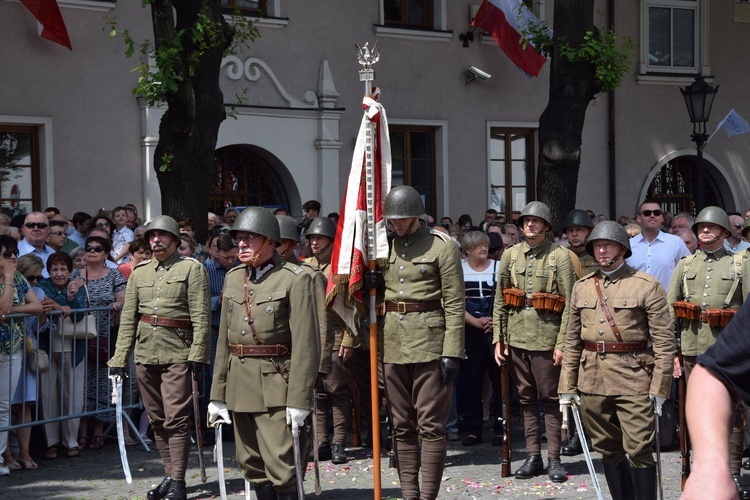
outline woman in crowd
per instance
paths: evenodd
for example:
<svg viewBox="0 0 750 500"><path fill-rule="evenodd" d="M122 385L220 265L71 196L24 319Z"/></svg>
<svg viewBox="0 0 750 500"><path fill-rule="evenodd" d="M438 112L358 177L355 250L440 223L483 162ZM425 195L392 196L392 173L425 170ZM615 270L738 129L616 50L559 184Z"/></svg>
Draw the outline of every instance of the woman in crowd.
<svg viewBox="0 0 750 500"><path fill-rule="evenodd" d="M82 270L86 268L85 251L83 246L79 246L72 250L69 254L73 262L73 269L78 269Z"/></svg>
<svg viewBox="0 0 750 500"><path fill-rule="evenodd" d="M180 233L180 246L178 247L178 251L182 257L193 257L196 247L196 243L194 239L185 233Z"/></svg>
<svg viewBox="0 0 750 500"><path fill-rule="evenodd" d="M135 267L141 262L151 259L151 250L147 241L143 238L136 238L130 245L129 250L130 254L130 258L129 262L124 263L119 266L118 269L127 280Z"/></svg>
<svg viewBox="0 0 750 500"><path fill-rule="evenodd" d="M17 271L18 242L12 237L7 235L0 235L0 297L0 429L10 425L10 413L11 397L19 381L24 354L25 334L25 322L21 320L8 320L7 315L17 313L42 314L43 310L41 302L21 273ZM0 432L0 454L5 455L7 445L8 431ZM6 475L11 472L3 460L0 464L0 475Z"/></svg>
<svg viewBox="0 0 750 500"><path fill-rule="evenodd" d="M195 250L193 256L195 258L201 262L205 262L207 255L206 250L204 246L195 240L195 230L194 225L191 219L184 219L179 221L180 234L185 234L191 237L195 242Z"/></svg>
<svg viewBox="0 0 750 500"><path fill-rule="evenodd" d="M51 309L62 311L61 319L57 321L57 330L51 335L43 335L39 344L50 356L50 370L41 376L41 410L45 419L51 419L63 415L79 414L83 409L84 392L86 343L85 339L75 340L69 337L63 338L62 333L72 334L69 330L73 328L61 325L61 320L70 316L72 310L86 308L84 284L83 279L69 280L73 269L73 258L64 252L57 252L49 256L46 265L49 277L41 281L39 286L51 304ZM67 448L66 456L71 458L79 455L80 449L86 446L86 441L77 441L80 423L80 419L76 418L45 424L46 443L48 448L45 458L52 459L56 458L62 445ZM72 314L72 320L78 322L85 317L84 313ZM77 328L84 328L84 324L78 323Z"/></svg>
<svg viewBox="0 0 750 500"><path fill-rule="evenodd" d="M482 443L483 408L482 399L484 379L493 353L491 344L492 330L492 310L494 299L496 261L488 259L489 237L481 231L470 231L462 239L462 250L466 256L462 263L466 291L465 334L465 346L467 358L461 362L462 374L465 391L464 395L465 421L469 435L461 442L465 447Z"/></svg>
<svg viewBox="0 0 750 500"><path fill-rule="evenodd" d="M96 229L104 230L109 236L111 242L112 233L114 228L114 224L111 218L105 215L97 215L92 219L90 226L90 231Z"/></svg>
<svg viewBox="0 0 750 500"><path fill-rule="evenodd" d="M97 338L89 341L87 376L87 400L86 411L93 411L110 408L111 394L106 361L109 357L109 348L113 350L116 342L116 316L124 301L126 281L119 270L108 268L106 262L111 249L111 241L101 236L88 236L85 243L86 261L86 270L73 270L72 279L83 278L87 291L87 307L113 307L112 311L97 311L93 313L98 319L99 333ZM87 448L98 449L103 445L102 436L105 422L113 421L114 415L110 413L97 415L93 429L93 435L89 436L87 419L82 419L79 438L88 438Z"/></svg>

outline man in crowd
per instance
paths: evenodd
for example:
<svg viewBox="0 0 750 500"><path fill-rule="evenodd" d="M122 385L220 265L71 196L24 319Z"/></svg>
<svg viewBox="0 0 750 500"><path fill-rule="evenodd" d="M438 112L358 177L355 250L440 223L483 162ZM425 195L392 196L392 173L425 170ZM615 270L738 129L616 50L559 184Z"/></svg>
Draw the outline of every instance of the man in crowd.
<svg viewBox="0 0 750 500"><path fill-rule="evenodd" d="M740 214L736 212L734 212L728 215L730 225L729 229L731 234L724 240L724 245L727 251L734 253L737 253L750 247L750 243L744 240L743 239L744 220Z"/></svg>
<svg viewBox="0 0 750 500"><path fill-rule="evenodd" d="M421 195L411 186L396 186L387 194L384 206L384 216L393 226L395 234L390 241L389 265L383 271L384 304L383 343L384 380L393 424L394 447L403 499L435 499L438 495L446 457L445 425L449 418L453 380L458 372L459 360L465 358L464 341L465 298L459 249L450 238L421 224L420 219L425 213ZM368 288L377 284L372 274L367 273Z"/></svg>
<svg viewBox="0 0 750 500"><path fill-rule="evenodd" d="M229 206L231 207L226 207L224 213L223 218L223 222L231 228L234 224L239 214L237 208Z"/></svg>
<svg viewBox="0 0 750 500"><path fill-rule="evenodd" d="M339 325L335 325L335 340L330 352L322 352L322 356L331 356L331 372L319 377L316 383L317 413L317 443L320 460L330 460L335 464L342 464L348 461L345 452L345 443L351 415L350 398L350 381L348 369L345 365L359 341ZM306 263L321 270L324 277L328 277L336 229L334 223L325 216L314 219L305 233L305 237L309 240L310 249L313 255L305 260ZM333 418L333 443L329 445L328 430L328 419L329 403ZM335 314L329 309L328 316ZM333 318L329 317L329 321L334 322Z"/></svg>
<svg viewBox="0 0 750 500"><path fill-rule="evenodd" d="M61 251L68 253L79 245L67 236L67 230L69 225L67 217L62 214L54 214L49 220L50 228L50 232L47 239L47 244L56 251Z"/></svg>
<svg viewBox="0 0 750 500"><path fill-rule="evenodd" d="M661 229L663 222L663 213L658 203L652 200L645 200L640 206L637 218L642 227L642 233L632 238L630 242L632 255L627 260L628 265L636 269L655 276L662 284L665 291L669 291L670 281L676 265L683 258L690 254L683 241L677 236L665 233Z"/></svg>
<svg viewBox="0 0 750 500"><path fill-rule="evenodd" d="M694 223L694 219L692 215L682 212L672 218L671 223L669 227L669 233L673 234L677 234L680 229L686 229L692 231L692 227Z"/></svg>
<svg viewBox="0 0 750 500"><path fill-rule="evenodd" d="M313 390L320 359L320 351L315 294L311 275L296 265L282 261L275 248L281 241L279 226L275 216L266 208L250 207L241 212L230 233L237 242L241 264L227 273L222 300L221 325L209 407L209 425L231 423L229 411L233 412L237 462L247 480L253 484L258 500L291 500L297 498L293 443L305 445L304 421L313 407Z"/></svg>
<svg viewBox="0 0 750 500"><path fill-rule="evenodd" d="M489 223L495 221L497 216L497 210L490 208L485 211L484 219L480 225L481 230L486 232Z"/></svg>
<svg viewBox="0 0 750 500"><path fill-rule="evenodd" d="M510 353L510 368L518 394L526 440L526 460L514 474L517 479L527 479L543 474L544 468L541 453L541 432L538 406L543 403L548 446L548 475L553 482L567 481L567 474L560 461L562 417L557 392L570 304L570 291L577 278L569 252L545 237L550 229L551 212L544 203L533 201L525 206L519 217L519 223L525 236L525 241L506 250L501 259L493 316L495 358L498 364L504 363Z"/></svg>
<svg viewBox="0 0 750 500"><path fill-rule="evenodd" d="M179 244L179 228L177 222L168 215L155 217L144 236L152 249L153 258L134 268L127 286L115 353L108 363L111 374L126 378L126 369L131 355L135 349L136 374L141 396L155 435L155 441L165 467L165 477L160 485L148 492L148 500L180 500L187 499L185 477L191 443L190 438L193 414L192 383L194 374L200 373L209 360L210 346L209 287L205 268L195 259L181 257L177 251Z"/></svg>
<svg viewBox="0 0 750 500"><path fill-rule="evenodd" d="M675 350L675 341L670 326L669 310L663 288L653 276L631 269L623 260L630 255L629 239L624 228L614 221L603 221L594 228L586 245L587 252L597 260L601 269L583 278L574 285L571 296L570 317L567 329L563 367L558 388L562 404L580 403L584 424L590 434L594 449L601 453L608 485L613 499L656 498L656 468L652 452L654 433L654 412L661 413L661 405L668 396L671 388L672 362Z"/></svg>
<svg viewBox="0 0 750 500"><path fill-rule="evenodd" d="M678 229L674 234L680 237L683 241L691 254L694 254L697 249L698 243L695 233L690 229Z"/></svg>
<svg viewBox="0 0 750 500"><path fill-rule="evenodd" d="M682 376L681 368L689 383L691 374L697 359L720 335L732 314L742 306L744 294L741 287L744 256L733 254L725 248L725 240L730 233L730 220L721 208L709 205L700 212L693 227L701 244L701 251L680 261L674 272L667 300L671 303L675 330L680 338L684 367L679 366L675 359L674 377ZM738 408L729 448L730 466L741 499L750 499L750 491L741 480L741 466L743 451L743 424L742 411ZM694 314L686 312L685 303L692 307Z"/></svg>
<svg viewBox="0 0 750 500"><path fill-rule="evenodd" d="M518 227L514 224L509 223L505 225L505 232L510 236L511 240L511 244L514 245L520 242L520 232Z"/></svg>
<svg viewBox="0 0 750 500"><path fill-rule="evenodd" d="M586 252L585 244L587 239L593 228L592 220L584 210L577 209L568 213L563 224L563 233L570 244L569 248L574 252L580 263L580 274L579 278L587 275L599 269L599 265L593 257Z"/></svg>
<svg viewBox="0 0 750 500"><path fill-rule="evenodd" d="M42 260L45 265L42 271L42 277L49 277L46 267L47 258L56 251L46 244L50 229L48 217L43 212L31 212L25 217L21 232L23 239L18 243L19 257L28 254L32 254L37 256Z"/></svg>
<svg viewBox="0 0 750 500"><path fill-rule="evenodd" d="M84 246L89 224L92 218L90 215L84 212L76 212L71 220L74 231L68 237L80 246Z"/></svg>

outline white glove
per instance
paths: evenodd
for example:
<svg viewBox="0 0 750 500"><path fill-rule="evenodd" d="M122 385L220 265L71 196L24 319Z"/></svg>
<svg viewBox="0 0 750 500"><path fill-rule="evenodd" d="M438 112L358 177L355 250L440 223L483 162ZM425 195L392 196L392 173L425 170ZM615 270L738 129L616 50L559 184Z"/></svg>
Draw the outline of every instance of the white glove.
<svg viewBox="0 0 750 500"><path fill-rule="evenodd" d="M559 393L559 401L561 413L563 410L563 406L571 406L574 401L576 405L580 406L580 396L576 393Z"/></svg>
<svg viewBox="0 0 750 500"><path fill-rule="evenodd" d="M217 426L221 424L231 424L231 420L225 402L216 400L211 400L208 406L208 423L212 426Z"/></svg>
<svg viewBox="0 0 750 500"><path fill-rule="evenodd" d="M653 401L654 405L654 413L659 416L662 416L662 406L665 402L666 398L658 396L659 395L649 394L649 398Z"/></svg>
<svg viewBox="0 0 750 500"><path fill-rule="evenodd" d="M304 421L311 411L292 407L286 407L286 421L288 425L291 425L293 434L297 434L299 432L299 428L304 425Z"/></svg>

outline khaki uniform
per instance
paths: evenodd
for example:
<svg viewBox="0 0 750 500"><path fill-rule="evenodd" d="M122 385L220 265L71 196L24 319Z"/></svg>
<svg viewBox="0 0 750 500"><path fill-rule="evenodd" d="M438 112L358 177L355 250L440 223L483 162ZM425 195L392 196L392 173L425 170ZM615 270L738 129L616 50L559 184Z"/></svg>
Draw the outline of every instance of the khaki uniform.
<svg viewBox="0 0 750 500"><path fill-rule="evenodd" d="M553 350L563 350L570 305L570 294L576 275L569 252L545 239L532 249L526 241L505 250L501 259L493 315L493 343L506 342L510 347L510 370L518 392L523 417L527 456L541 455L541 435L539 419L539 403L545 404L545 424L547 433L549 458L559 458L562 417L559 408L557 389L560 367L553 364ZM541 312L528 305L517 310L504 302L503 291L508 288L518 288L524 291L528 300L532 293L547 292L564 296L566 300L562 314ZM551 287L547 289L551 277Z"/></svg>
<svg viewBox="0 0 750 500"><path fill-rule="evenodd" d="M386 304L402 303L404 308L409 304L442 302L439 306L425 311L404 312L395 311L385 312L383 331L384 341L382 354L386 392L389 401L400 478L404 499L435 498L438 494L446 454L445 427L450 411L452 384L443 384L440 363L442 357L464 358L464 324L465 307L464 282L459 250L453 240L441 233L422 227L413 233L391 238L388 268L383 271L385 289L384 296ZM421 492L419 478L420 465L422 470Z"/></svg>
<svg viewBox="0 0 750 500"><path fill-rule="evenodd" d="M286 407L313 410L313 388L320 361L320 342L314 286L311 274L298 266L284 262L275 253L270 263L254 269L242 264L227 273L223 294L220 331L211 394L211 400L225 401L229 410L233 411L238 462L248 480L262 486L271 482L279 493L290 493L296 490L291 430L286 423ZM281 356L241 357L230 353L230 344L256 345L255 336L264 345L280 344L290 346L291 352ZM246 311L246 300L251 314ZM288 383L280 371L288 377Z"/></svg>
<svg viewBox="0 0 750 500"><path fill-rule="evenodd" d="M585 250L580 253L575 253L578 259L580 264L581 272L579 276L579 279L588 275L600 269L600 266L593 256L589 254Z"/></svg>
<svg viewBox="0 0 750 500"><path fill-rule="evenodd" d="M153 259L140 264L133 271L128 282L115 352L108 365L112 367L127 367L130 355L134 351L139 388L155 434L156 442L164 463L166 474L177 480L184 480L190 446L190 435L192 416L192 377L187 361L207 364L209 360L211 336L210 293L207 275L204 266L195 259L182 257L176 252L163 262ZM140 321L143 314L164 318L191 320L191 330L153 325Z"/></svg>
<svg viewBox="0 0 750 500"><path fill-rule="evenodd" d="M614 465L623 462L627 454L635 468L653 465L652 446L654 427L653 406L648 395L654 394L668 399L672 381L672 365L675 349L665 292L657 279L624 264L609 277L599 271L578 281L573 288L563 364L559 386L559 393L581 393L583 417L587 428L590 432L594 448L603 455L603 463ZM617 344L618 340L601 307L594 281L594 275L599 278L606 303L624 343L647 342L652 348L635 352L611 352L603 354L584 349L584 343L601 342ZM649 375L642 364L654 371Z"/></svg>

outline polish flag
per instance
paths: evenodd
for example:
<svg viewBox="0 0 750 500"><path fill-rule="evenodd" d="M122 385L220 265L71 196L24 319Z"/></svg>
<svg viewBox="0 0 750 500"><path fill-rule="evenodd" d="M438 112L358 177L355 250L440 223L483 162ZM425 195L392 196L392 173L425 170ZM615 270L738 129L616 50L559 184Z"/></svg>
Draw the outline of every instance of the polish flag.
<svg viewBox="0 0 750 500"><path fill-rule="evenodd" d="M21 2L34 16L37 20L39 25L39 33L42 37L57 43L72 50L71 44L65 24L56 0L21 0Z"/></svg>
<svg viewBox="0 0 750 500"><path fill-rule="evenodd" d="M529 76L538 76L541 69L547 60L544 56L537 52L530 42L524 47L521 32L528 25L539 24L539 20L529 8L520 0L484 0L471 24L488 32L510 59L525 73Z"/></svg>

